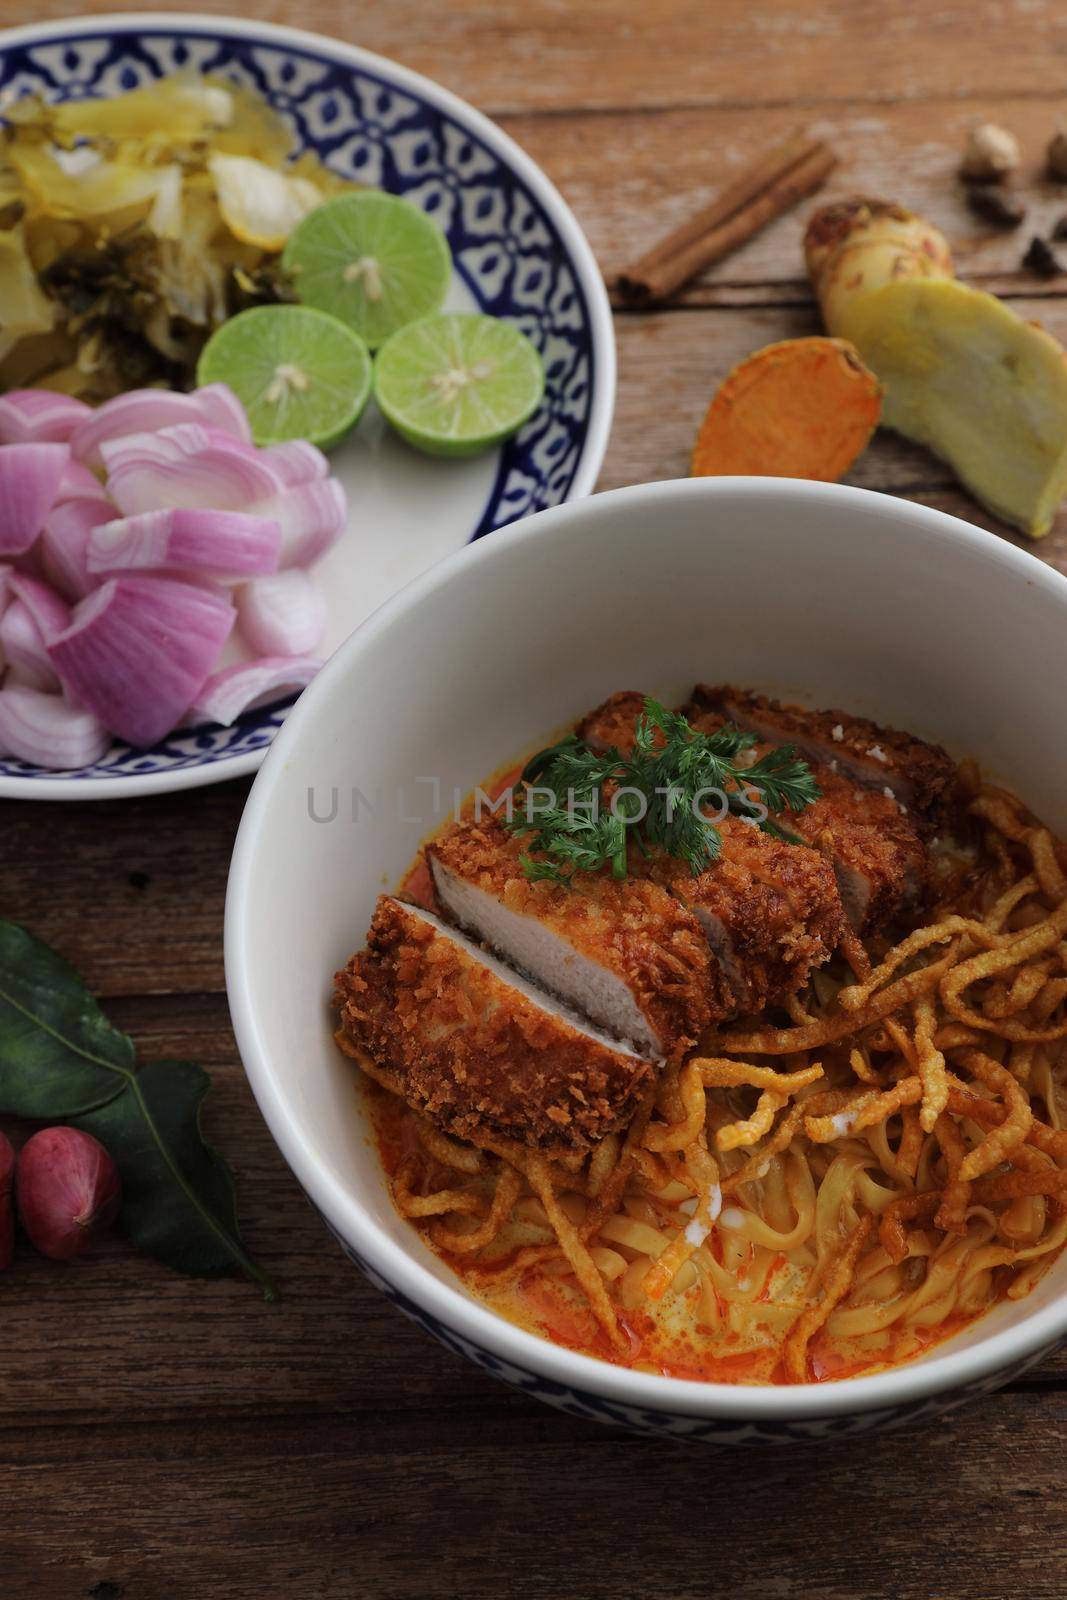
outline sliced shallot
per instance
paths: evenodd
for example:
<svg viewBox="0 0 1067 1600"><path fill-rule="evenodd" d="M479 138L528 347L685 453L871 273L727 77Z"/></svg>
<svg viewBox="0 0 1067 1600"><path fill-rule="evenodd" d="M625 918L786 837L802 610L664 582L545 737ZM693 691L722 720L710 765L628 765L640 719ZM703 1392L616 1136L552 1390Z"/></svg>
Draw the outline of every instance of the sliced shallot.
<svg viewBox="0 0 1067 1600"><path fill-rule="evenodd" d="M260 656L289 656L306 655L314 651L321 642L326 624L326 605L320 589L309 575L299 567L254 579L240 586L235 594L239 631L250 649Z"/></svg>
<svg viewBox="0 0 1067 1600"><path fill-rule="evenodd" d="M6 582L10 600L0 617L0 656L18 683L47 692L57 692L61 684L47 651L48 643L69 623L69 607L46 585L26 574L14 572Z"/></svg>
<svg viewBox="0 0 1067 1600"><path fill-rule="evenodd" d="M234 607L216 591L174 579L138 576L109 579L76 607L69 628L51 644L49 654L69 695L93 711L109 729L135 746L147 747L175 728L202 688L234 623Z"/></svg>
<svg viewBox="0 0 1067 1600"><path fill-rule="evenodd" d="M333 545L344 529L347 512L345 493L335 478L303 482L262 501L254 508L257 514L270 517L280 524L282 541L279 568L307 566Z"/></svg>
<svg viewBox="0 0 1067 1600"><path fill-rule="evenodd" d="M92 765L106 753L111 741L107 728L87 710L70 705L61 695L44 693L24 686L6 686L0 690L0 748L28 764L55 770L64 770Z"/></svg>
<svg viewBox="0 0 1067 1600"><path fill-rule="evenodd" d="M0 555L19 555L27 551L34 542L52 505L70 453L67 444L51 443L0 444Z"/></svg>
<svg viewBox="0 0 1067 1600"><path fill-rule="evenodd" d="M87 467L72 456L65 469L57 490L55 503L60 504L70 500L85 499L110 504L106 489L100 479Z"/></svg>
<svg viewBox="0 0 1067 1600"><path fill-rule="evenodd" d="M107 490L124 516L148 511L174 509L207 509L246 510L255 502L276 495L282 487L281 478L262 461L260 452L213 427L188 422L153 434L141 433L103 442L101 450L108 471Z"/></svg>
<svg viewBox="0 0 1067 1600"><path fill-rule="evenodd" d="M250 444L252 440L252 431L245 408L236 394L225 384L217 382L199 388L193 392L192 397L196 402L206 423L233 435L240 440Z"/></svg>
<svg viewBox="0 0 1067 1600"><path fill-rule="evenodd" d="M228 386L215 383L187 395L152 389L127 393L93 410L73 398L44 391L15 391L0 398L0 670L6 670L0 749L42 766L75 767L96 761L108 744L105 729L137 746L148 746L191 718L228 723L247 709L302 689L322 664L312 653L321 645L326 619L325 601L303 569L335 543L346 522L346 498L320 449L299 440L257 449L243 407ZM256 659L219 669L220 654L237 616L229 589L235 584L243 642Z"/></svg>
<svg viewBox="0 0 1067 1600"><path fill-rule="evenodd" d="M308 441L295 440L264 447L261 452L261 457L278 475L287 488L307 481L326 478L329 474L329 463L322 451Z"/></svg>
<svg viewBox="0 0 1067 1600"><path fill-rule="evenodd" d="M241 512L198 509L178 509L144 513L96 525L90 532L86 549L87 570L90 574L139 570L176 570L234 577L275 573L278 563L282 533L276 520Z"/></svg>
<svg viewBox="0 0 1067 1600"><path fill-rule="evenodd" d="M244 409L232 391L222 384L212 384L189 394L158 389L132 390L105 402L87 416L76 429L70 442L75 456L90 466L99 467L102 463L101 445L108 441L188 423L197 423L221 430L244 442L251 441L251 433Z"/></svg>
<svg viewBox="0 0 1067 1600"><path fill-rule="evenodd" d="M6 684L18 683L27 687L50 693L59 691L59 680L48 654L43 636L28 607L19 599L13 599L0 616L0 664L8 670L4 680Z"/></svg>
<svg viewBox="0 0 1067 1600"><path fill-rule="evenodd" d="M39 579L28 574L15 572L9 580L10 592L25 605L33 617L47 644L67 627L70 621L70 609L63 599L48 585Z"/></svg>
<svg viewBox="0 0 1067 1600"><path fill-rule="evenodd" d="M67 600L73 602L84 598L97 580L89 574L86 563L88 540L93 527L113 520L115 509L106 496L100 500L76 499L56 504L47 517L40 538L41 565L44 577Z"/></svg>
<svg viewBox="0 0 1067 1600"><path fill-rule="evenodd" d="M73 432L94 413L85 402L64 394L40 389L13 390L0 397L0 444L43 443L68 443Z"/></svg>
<svg viewBox="0 0 1067 1600"><path fill-rule="evenodd" d="M321 669L323 661L308 657L272 657L228 667L209 678L195 699L189 720L193 722L209 722L228 725L244 712L302 690Z"/></svg>

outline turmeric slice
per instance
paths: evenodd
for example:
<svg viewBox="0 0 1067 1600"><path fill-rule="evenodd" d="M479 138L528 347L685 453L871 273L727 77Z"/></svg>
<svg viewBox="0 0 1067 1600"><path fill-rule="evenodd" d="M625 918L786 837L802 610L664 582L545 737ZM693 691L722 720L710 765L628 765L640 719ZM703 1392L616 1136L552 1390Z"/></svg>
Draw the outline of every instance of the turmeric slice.
<svg viewBox="0 0 1067 1600"><path fill-rule="evenodd" d="M836 482L864 450L881 417L881 386L850 343L840 338L812 337L774 343L749 356L731 371L714 397L699 432L690 465L693 476L742 475L792 477Z"/></svg>

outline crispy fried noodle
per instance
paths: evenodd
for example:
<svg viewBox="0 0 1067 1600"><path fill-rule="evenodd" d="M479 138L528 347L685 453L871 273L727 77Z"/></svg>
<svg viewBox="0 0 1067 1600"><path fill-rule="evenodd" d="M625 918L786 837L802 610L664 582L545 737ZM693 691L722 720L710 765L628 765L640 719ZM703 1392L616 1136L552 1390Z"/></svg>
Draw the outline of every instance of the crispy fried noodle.
<svg viewBox="0 0 1067 1600"><path fill-rule="evenodd" d="M624 1123L582 1150L541 1149L472 1131L462 1142L438 1130L342 1031L343 1046L369 1066L380 1142L397 1207L479 1295L510 1318L567 1345L642 1370L694 1378L755 1383L818 1381L885 1367L920 1353L1005 1297L1025 1295L1067 1240L1067 1137L1058 1096L1067 1044L1067 851L1007 792L974 784L958 834L944 844L932 907L874 933L843 935L834 957L783 1005L717 1022L634 1092Z"/></svg>

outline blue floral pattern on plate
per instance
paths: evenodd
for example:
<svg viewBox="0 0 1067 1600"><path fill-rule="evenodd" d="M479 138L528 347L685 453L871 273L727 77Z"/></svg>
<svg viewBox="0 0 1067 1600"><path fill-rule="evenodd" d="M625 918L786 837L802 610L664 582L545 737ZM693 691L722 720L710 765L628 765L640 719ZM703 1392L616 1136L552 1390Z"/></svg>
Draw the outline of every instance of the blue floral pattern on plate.
<svg viewBox="0 0 1067 1600"><path fill-rule="evenodd" d="M495 483L472 540L568 498L582 459L590 422L595 377L590 308L552 216L519 174L473 130L430 101L367 68L356 68L323 46L269 43L223 24L181 30L138 25L134 19L126 29L104 32L83 21L59 38L0 45L0 105L30 92L55 100L116 95L184 68L218 74L259 92L290 123L299 147L314 149L333 170L354 181L382 187L421 206L447 233L455 266L482 311L511 318L533 341L544 359L547 382L544 406L503 450ZM231 726L180 730L147 752L116 743L98 763L77 771L56 773L0 757L0 775L53 781L132 778L211 766L264 752L283 720L291 699L249 713Z"/></svg>

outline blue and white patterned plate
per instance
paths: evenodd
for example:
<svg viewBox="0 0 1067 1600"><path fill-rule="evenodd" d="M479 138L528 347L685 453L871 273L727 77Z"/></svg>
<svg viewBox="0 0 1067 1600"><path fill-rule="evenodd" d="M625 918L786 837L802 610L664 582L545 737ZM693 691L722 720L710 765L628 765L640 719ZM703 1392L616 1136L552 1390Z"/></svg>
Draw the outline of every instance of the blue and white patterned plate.
<svg viewBox="0 0 1067 1600"><path fill-rule="evenodd" d="M353 46L270 24L192 15L146 14L79 19L0 32L0 103L29 92L65 99L112 95L185 67L216 73L254 88L286 117L300 147L315 149L330 168L349 178L400 194L423 207L447 234L456 270L446 305L509 317L533 339L543 355L548 380L544 406L503 450L469 462L441 462L417 455L395 438L370 407L355 434L334 454L334 466L348 493L351 513L347 534L316 569L330 607L326 651L331 651L380 603L442 556L533 512L591 492L603 457L613 410L615 366L610 310L594 257L572 213L536 165L485 117L427 79ZM233 727L183 730L147 752L116 743L99 764L75 772L49 773L12 760L0 760L0 794L24 798L87 799L192 787L249 773L257 767L288 709L285 703L246 714Z"/></svg>

